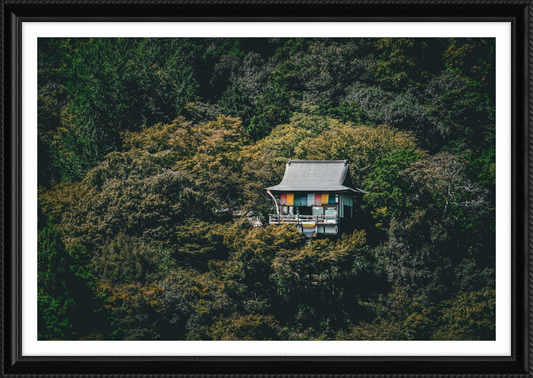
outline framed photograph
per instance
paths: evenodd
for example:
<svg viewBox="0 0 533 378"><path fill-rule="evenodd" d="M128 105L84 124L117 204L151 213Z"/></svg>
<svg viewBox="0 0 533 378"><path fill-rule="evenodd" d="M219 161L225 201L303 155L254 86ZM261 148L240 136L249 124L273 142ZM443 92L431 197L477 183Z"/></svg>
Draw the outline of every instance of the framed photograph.
<svg viewBox="0 0 533 378"><path fill-rule="evenodd" d="M532 376L531 220L533 113L533 2L287 1L60 1L35 2L2 0L3 207L4 213L2 376L94 375L366 375Z"/></svg>

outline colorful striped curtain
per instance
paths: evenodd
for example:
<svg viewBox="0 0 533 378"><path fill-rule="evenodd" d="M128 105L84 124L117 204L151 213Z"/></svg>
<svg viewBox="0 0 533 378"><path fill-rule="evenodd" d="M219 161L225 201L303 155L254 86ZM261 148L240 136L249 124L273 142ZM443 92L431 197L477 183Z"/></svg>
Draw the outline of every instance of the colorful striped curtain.
<svg viewBox="0 0 533 378"><path fill-rule="evenodd" d="M286 205L287 203L287 194L281 194L281 205Z"/></svg>
<svg viewBox="0 0 533 378"><path fill-rule="evenodd" d="M329 199L328 204L335 204L336 202L336 196L337 195L333 194L329 196Z"/></svg>
<svg viewBox="0 0 533 378"><path fill-rule="evenodd" d="M294 206L298 207L301 206L301 195L299 194L295 194L294 197Z"/></svg>
<svg viewBox="0 0 533 378"><path fill-rule="evenodd" d="M315 206L321 206L322 204L322 195L320 194L315 194Z"/></svg>
<svg viewBox="0 0 533 378"><path fill-rule="evenodd" d="M315 205L315 194L313 193L309 193L307 196L307 206L309 206L311 207Z"/></svg>
<svg viewBox="0 0 533 378"><path fill-rule="evenodd" d="M307 201L308 197L307 194L301 194L300 197L301 206L307 206Z"/></svg>
<svg viewBox="0 0 533 378"><path fill-rule="evenodd" d="M322 204L328 204L329 198L329 194L322 194L322 200L321 198Z"/></svg>
<svg viewBox="0 0 533 378"><path fill-rule="evenodd" d="M294 194L292 193L287 193L287 205L289 206L293 206L294 204Z"/></svg>

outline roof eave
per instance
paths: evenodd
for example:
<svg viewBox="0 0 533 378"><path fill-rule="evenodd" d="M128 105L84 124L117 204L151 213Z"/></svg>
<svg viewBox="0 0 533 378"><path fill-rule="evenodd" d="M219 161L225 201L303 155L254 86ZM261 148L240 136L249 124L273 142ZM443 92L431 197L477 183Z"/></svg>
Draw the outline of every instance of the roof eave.
<svg viewBox="0 0 533 378"><path fill-rule="evenodd" d="M369 193L357 188L353 188L347 187L340 189L315 189L317 190L309 189L276 189L276 186L263 189L269 190L273 193L292 193L296 192L313 193L345 193L352 192L358 194L364 194Z"/></svg>

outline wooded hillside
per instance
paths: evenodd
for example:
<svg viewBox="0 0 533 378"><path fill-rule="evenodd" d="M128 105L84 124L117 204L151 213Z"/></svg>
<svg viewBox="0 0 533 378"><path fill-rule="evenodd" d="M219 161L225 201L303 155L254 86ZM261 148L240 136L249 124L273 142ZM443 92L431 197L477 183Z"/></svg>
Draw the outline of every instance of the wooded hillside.
<svg viewBox="0 0 533 378"><path fill-rule="evenodd" d="M468 340L495 339L495 44L493 39L230 39L40 39L38 76L39 142L38 158L39 186L39 339L334 340ZM287 160L348 160L354 185L370 193L358 198L354 210L360 229L339 238L313 240L309 246L294 226L251 226L247 213L265 219L276 210L264 188L280 183Z"/></svg>

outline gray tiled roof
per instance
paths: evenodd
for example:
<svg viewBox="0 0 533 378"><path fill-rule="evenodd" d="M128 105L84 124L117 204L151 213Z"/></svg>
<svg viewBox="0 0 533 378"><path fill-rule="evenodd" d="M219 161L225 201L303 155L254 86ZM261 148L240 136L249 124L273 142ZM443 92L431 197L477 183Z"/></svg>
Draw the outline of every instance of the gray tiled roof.
<svg viewBox="0 0 533 378"><path fill-rule="evenodd" d="M364 191L353 187L349 173L348 165L346 160L318 161L293 161L289 160L281 184L268 188L273 192L344 192L367 193Z"/></svg>

